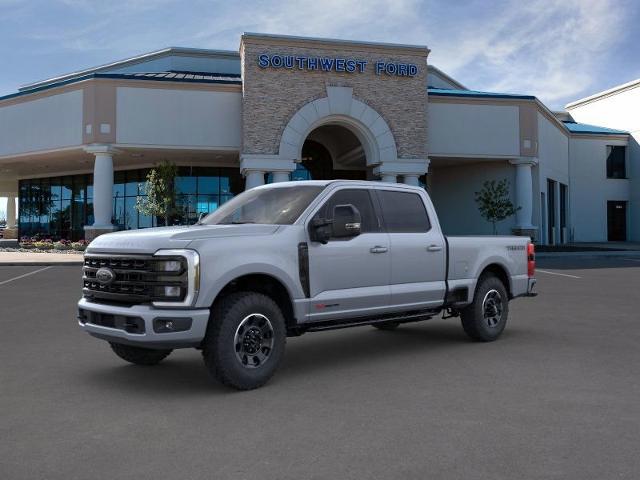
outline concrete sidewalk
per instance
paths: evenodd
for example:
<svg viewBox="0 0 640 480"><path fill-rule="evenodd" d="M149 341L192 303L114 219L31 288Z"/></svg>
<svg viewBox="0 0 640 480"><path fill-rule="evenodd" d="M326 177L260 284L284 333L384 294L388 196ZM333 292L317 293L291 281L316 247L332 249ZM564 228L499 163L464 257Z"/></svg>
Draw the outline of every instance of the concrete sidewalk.
<svg viewBox="0 0 640 480"><path fill-rule="evenodd" d="M0 266L38 266L61 265L83 265L83 256L79 254L51 253L23 252L0 252Z"/></svg>

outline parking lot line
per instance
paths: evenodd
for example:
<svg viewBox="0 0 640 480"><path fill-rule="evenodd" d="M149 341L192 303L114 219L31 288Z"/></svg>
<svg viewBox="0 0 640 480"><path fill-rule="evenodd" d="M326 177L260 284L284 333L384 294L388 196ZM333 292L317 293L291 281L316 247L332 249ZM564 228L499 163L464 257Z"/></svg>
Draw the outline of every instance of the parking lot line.
<svg viewBox="0 0 640 480"><path fill-rule="evenodd" d="M582 277L574 275L567 274L555 272L548 271L546 270L536 269L536 272L544 273L552 275L555 275L567 277L578 279L582 278Z"/></svg>
<svg viewBox="0 0 640 480"><path fill-rule="evenodd" d="M43 268L15 277L11 278L7 280L0 282L0 286L14 281L43 271L52 268L51 266L48 266Z"/></svg>

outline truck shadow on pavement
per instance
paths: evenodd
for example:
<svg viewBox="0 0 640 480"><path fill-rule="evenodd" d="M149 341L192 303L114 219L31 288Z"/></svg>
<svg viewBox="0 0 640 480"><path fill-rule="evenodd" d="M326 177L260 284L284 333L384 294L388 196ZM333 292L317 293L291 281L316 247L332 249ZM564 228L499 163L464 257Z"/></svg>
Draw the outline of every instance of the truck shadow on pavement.
<svg viewBox="0 0 640 480"><path fill-rule="evenodd" d="M444 354L448 358L474 345L483 346L467 338L458 320L454 319L445 322L440 320L401 326L396 331L379 331L367 326L348 330L309 334L288 339L284 360L268 386L277 383L283 388L291 387L298 377L307 379L312 375L332 374L357 369L363 365L369 367L373 364L391 368L411 362L422 362L426 365ZM175 353L158 366L148 367L123 364L114 359L112 366L105 368L94 367L83 370L81 381L97 388L111 389L143 395L156 394L183 396L235 392L212 380L205 368L199 351L190 350ZM518 337L531 334L518 326L508 326L499 342L512 341Z"/></svg>

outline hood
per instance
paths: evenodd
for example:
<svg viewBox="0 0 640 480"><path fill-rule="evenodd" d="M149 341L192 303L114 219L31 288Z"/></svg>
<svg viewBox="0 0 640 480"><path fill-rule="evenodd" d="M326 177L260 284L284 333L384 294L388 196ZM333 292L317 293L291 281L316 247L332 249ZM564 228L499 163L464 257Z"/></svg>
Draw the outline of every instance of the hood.
<svg viewBox="0 0 640 480"><path fill-rule="evenodd" d="M102 235L93 240L87 248L87 253L153 253L159 249L176 248L185 248L194 240L244 236L250 236L269 235L275 233L278 229L278 225L241 224L243 225L200 225L150 228L116 232Z"/></svg>

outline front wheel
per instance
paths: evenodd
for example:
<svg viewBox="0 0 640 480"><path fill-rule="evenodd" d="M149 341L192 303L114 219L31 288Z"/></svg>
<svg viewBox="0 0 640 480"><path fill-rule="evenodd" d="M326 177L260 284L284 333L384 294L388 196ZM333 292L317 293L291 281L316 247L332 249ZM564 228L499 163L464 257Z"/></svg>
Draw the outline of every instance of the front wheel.
<svg viewBox="0 0 640 480"><path fill-rule="evenodd" d="M268 296L253 292L239 292L228 295L217 302L213 308L203 346L203 356L206 367L215 379L228 386L241 390L250 390L264 385L274 374L284 354L286 339L286 327L284 318L278 305Z"/></svg>
<svg viewBox="0 0 640 480"><path fill-rule="evenodd" d="M502 333L506 325L509 310L507 290L501 280L492 275L483 275L478 281L474 295L473 302L461 311L461 320L463 328L469 337L477 341L488 342L496 340Z"/></svg>

